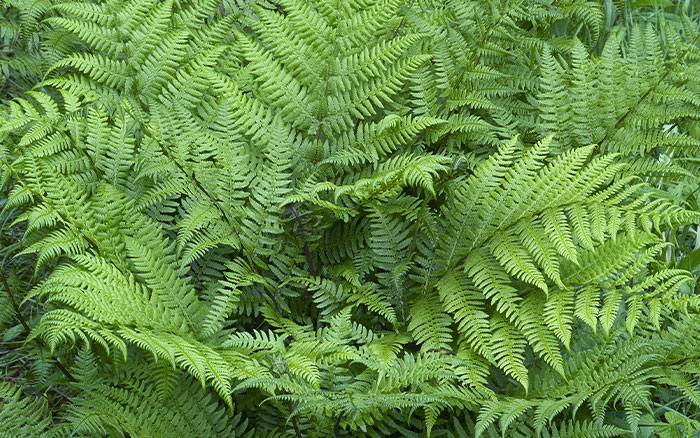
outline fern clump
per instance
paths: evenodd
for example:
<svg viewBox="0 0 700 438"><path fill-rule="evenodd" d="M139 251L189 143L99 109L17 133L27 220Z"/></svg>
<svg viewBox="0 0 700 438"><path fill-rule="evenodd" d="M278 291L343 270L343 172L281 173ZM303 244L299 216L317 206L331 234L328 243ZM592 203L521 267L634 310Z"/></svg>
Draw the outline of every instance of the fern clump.
<svg viewBox="0 0 700 438"><path fill-rule="evenodd" d="M571 0L555 2L532 0L417 1L390 0L234 1L130 0L31 2L0 2L1 75L6 81L0 113L0 215L1 233L0 322L4 330L0 358L7 379L0 387L0 416L12 436L267 436L272 437L389 436L689 437L700 429L697 279L700 275L700 217L697 166L700 143L700 59L698 10L689 1L651 7L644 2Z"/></svg>

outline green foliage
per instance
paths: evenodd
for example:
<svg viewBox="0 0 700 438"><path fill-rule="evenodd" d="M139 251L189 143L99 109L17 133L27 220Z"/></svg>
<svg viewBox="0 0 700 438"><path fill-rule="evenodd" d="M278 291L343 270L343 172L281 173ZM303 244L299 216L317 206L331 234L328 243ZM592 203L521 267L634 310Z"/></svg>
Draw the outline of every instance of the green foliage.
<svg viewBox="0 0 700 438"><path fill-rule="evenodd" d="M692 436L700 430L699 350L700 202L697 177L700 146L700 58L698 10L691 2L491 0L200 1L124 0L54 2L6 0L0 4L2 103L0 107L0 268L0 361L6 377L0 388L0 418L7 436L284 437L372 436L655 437Z"/></svg>

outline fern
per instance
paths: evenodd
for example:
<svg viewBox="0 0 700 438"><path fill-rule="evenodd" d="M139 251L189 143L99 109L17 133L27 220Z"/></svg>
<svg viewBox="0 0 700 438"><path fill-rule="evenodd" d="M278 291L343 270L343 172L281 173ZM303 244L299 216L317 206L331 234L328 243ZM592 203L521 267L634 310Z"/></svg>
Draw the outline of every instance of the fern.
<svg viewBox="0 0 700 438"><path fill-rule="evenodd" d="M0 3L0 209L0 361L6 380L0 387L0 418L11 436L350 436L537 437L690 436L698 427L697 295L700 199L697 188L699 87L698 11L689 1L652 7L638 1L448 0L246 1L115 0L57 2L8 0Z"/></svg>

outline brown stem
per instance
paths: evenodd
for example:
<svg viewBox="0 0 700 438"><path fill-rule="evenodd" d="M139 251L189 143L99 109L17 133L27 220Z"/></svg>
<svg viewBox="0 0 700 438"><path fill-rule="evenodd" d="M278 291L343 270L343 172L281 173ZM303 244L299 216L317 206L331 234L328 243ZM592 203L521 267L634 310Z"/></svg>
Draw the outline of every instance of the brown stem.
<svg viewBox="0 0 700 438"><path fill-rule="evenodd" d="M453 351L449 349L442 347L438 348L433 348L426 351L431 352L439 352L441 356L444 355L455 355L457 354Z"/></svg>
<svg viewBox="0 0 700 438"><path fill-rule="evenodd" d="M272 302L273 306L274 309L276 313L280 313L280 309L276 298L276 295L269 292L270 291L265 290L266 295L269 297Z"/></svg>
<svg viewBox="0 0 700 438"><path fill-rule="evenodd" d="M299 438L303 438L298 425L296 419L293 415L293 409L292 402L288 400L288 407L290 412L292 425L295 432L296 437Z"/></svg>

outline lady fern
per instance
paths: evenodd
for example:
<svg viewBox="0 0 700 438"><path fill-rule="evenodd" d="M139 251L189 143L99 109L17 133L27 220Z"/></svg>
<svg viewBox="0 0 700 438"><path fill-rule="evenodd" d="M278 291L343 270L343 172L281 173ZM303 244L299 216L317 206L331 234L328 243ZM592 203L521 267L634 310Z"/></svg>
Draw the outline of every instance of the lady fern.
<svg viewBox="0 0 700 438"><path fill-rule="evenodd" d="M697 374L698 252L697 129L700 84L697 11L677 5L673 19L635 2L488 0L210 1L109 0L54 3L1 2L0 38L14 57L0 61L0 73L11 81L0 109L0 178L3 231L16 239L3 250L1 303L16 303L0 319L5 332L0 360L7 375L0 414L17 432L44 436L525 436L689 436L699 428Z"/></svg>

